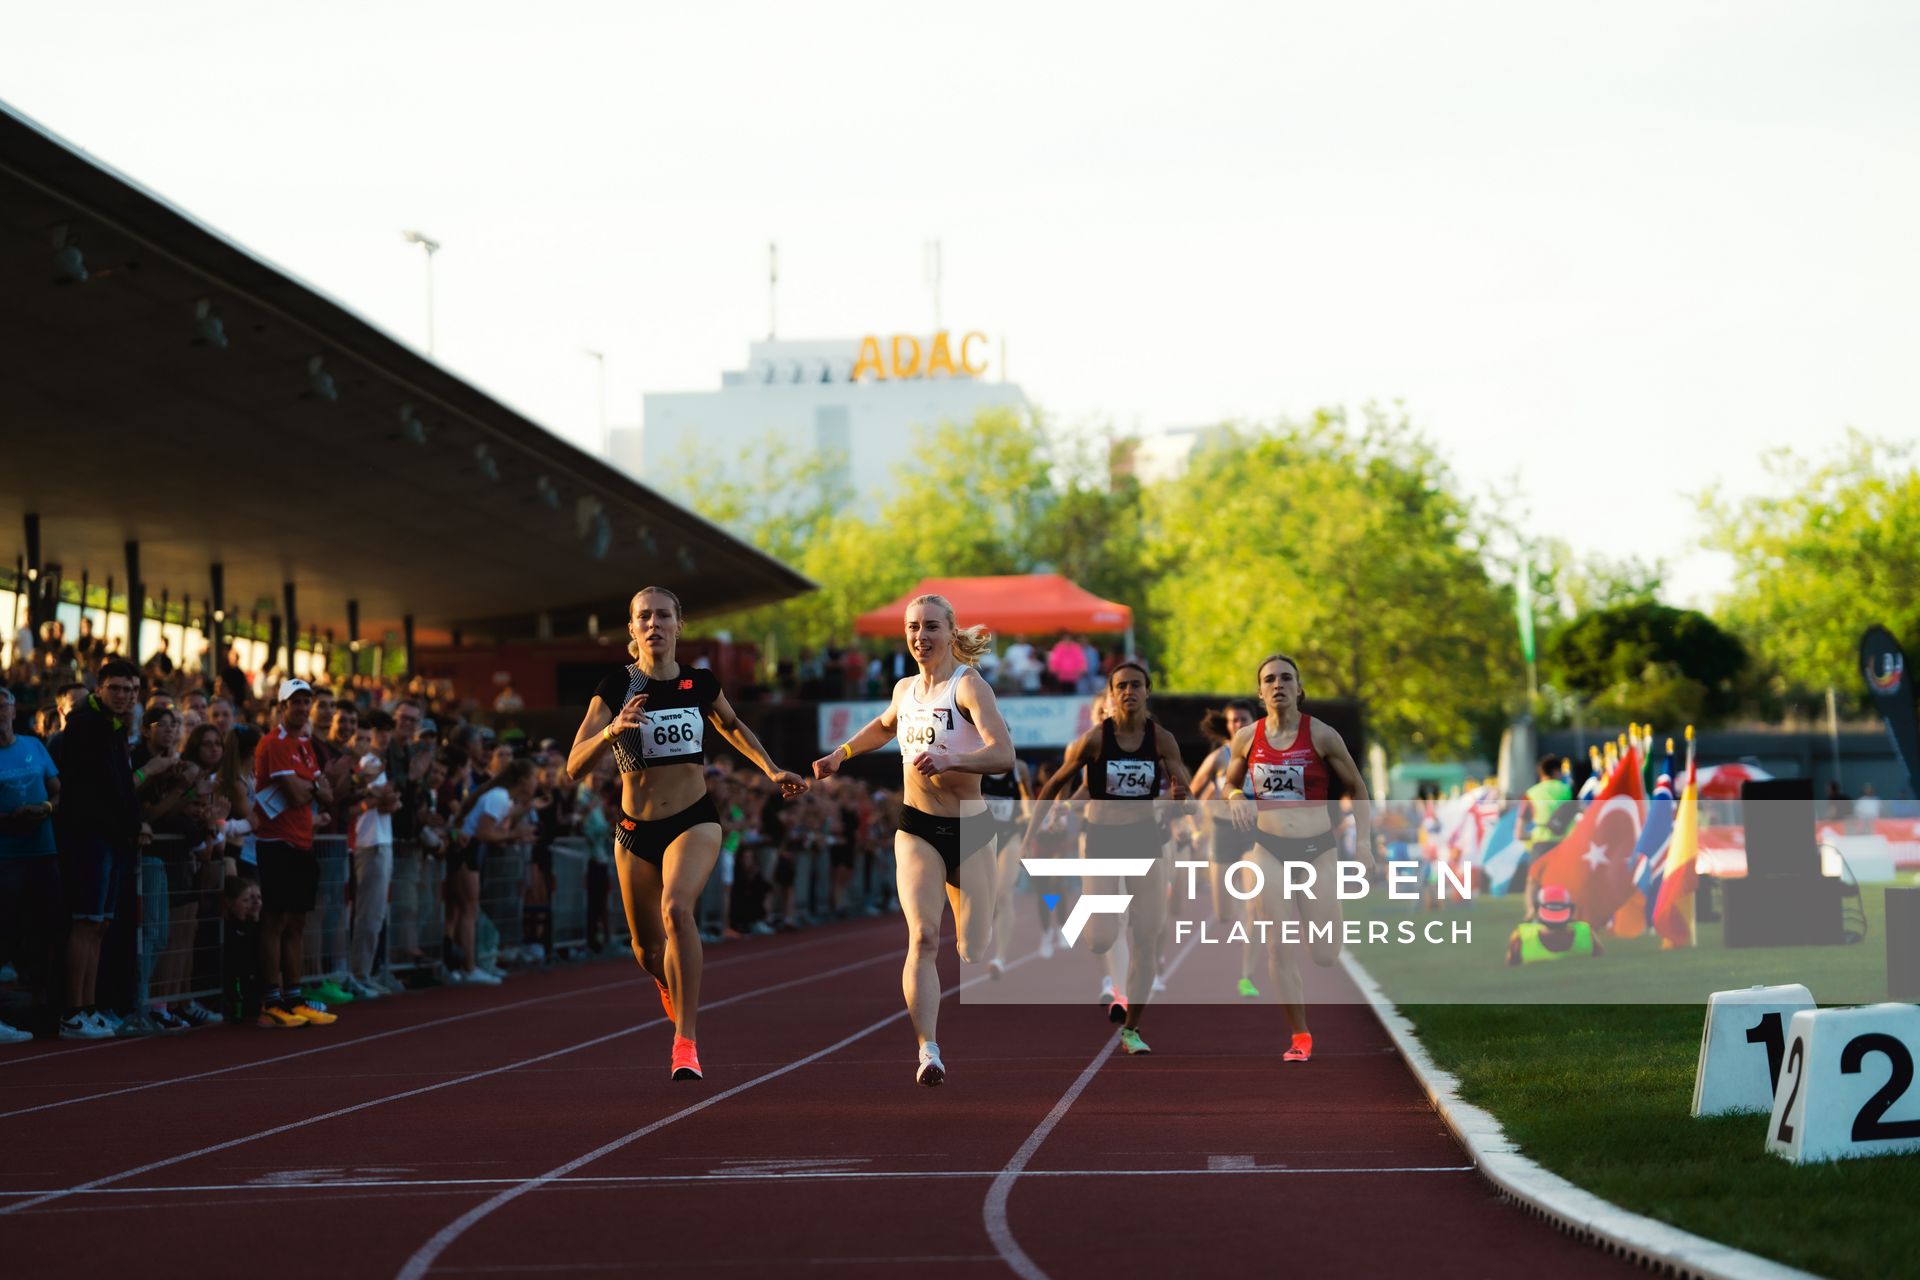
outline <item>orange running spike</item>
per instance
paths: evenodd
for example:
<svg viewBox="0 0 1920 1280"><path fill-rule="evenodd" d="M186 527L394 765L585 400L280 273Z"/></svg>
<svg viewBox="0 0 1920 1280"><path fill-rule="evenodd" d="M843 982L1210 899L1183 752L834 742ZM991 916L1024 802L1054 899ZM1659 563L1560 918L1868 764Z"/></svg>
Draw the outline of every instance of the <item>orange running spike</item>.
<svg viewBox="0 0 1920 1280"><path fill-rule="evenodd" d="M666 1018L671 1022L676 1020L673 1003L668 987L656 978L656 984Z"/></svg>
<svg viewBox="0 0 1920 1280"><path fill-rule="evenodd" d="M1297 1033L1293 1035L1290 1047L1283 1055L1283 1062L1304 1062L1310 1060L1313 1038L1311 1033Z"/></svg>
<svg viewBox="0 0 1920 1280"><path fill-rule="evenodd" d="M694 1040L675 1035L671 1056L671 1079L676 1080L698 1080L703 1077Z"/></svg>

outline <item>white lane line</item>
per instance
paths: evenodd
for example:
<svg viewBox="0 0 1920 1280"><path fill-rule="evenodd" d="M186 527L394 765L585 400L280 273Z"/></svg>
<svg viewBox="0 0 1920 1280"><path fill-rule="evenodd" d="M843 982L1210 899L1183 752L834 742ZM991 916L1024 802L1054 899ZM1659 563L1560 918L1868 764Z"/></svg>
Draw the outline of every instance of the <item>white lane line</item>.
<svg viewBox="0 0 1920 1280"><path fill-rule="evenodd" d="M927 1263L970 1263L996 1260L992 1254L976 1255L924 1255L805 1257L786 1255L778 1259L781 1266L913 1265ZM552 1274L575 1272L617 1271L631 1274L635 1265L630 1260L616 1263L522 1264L477 1265L441 1269L443 1274L513 1274L529 1272ZM678 1267L694 1267L702 1271L736 1267L747 1267L763 1272L769 1265L766 1257L728 1258L703 1257L696 1263L677 1262Z"/></svg>
<svg viewBox="0 0 1920 1280"><path fill-rule="evenodd" d="M1021 1280L1048 1280L1047 1275L1018 1244L1009 1224L1008 1205L1014 1184L1021 1176L1038 1176L1027 1172L1027 1166L1040 1147L1119 1045L1119 1035L1116 1031L1107 1041L995 1178L988 1190L983 1206L983 1220L997 1254ZM1189 941L1170 963L1163 977L1169 980L1197 945L1196 939Z"/></svg>
<svg viewBox="0 0 1920 1280"><path fill-rule="evenodd" d="M914 1171L797 1171L789 1173L739 1173L563 1176L546 1180L541 1187L586 1188L637 1185L713 1185L772 1182L937 1180L998 1178L1003 1169L957 1170L930 1169ZM67 1194L95 1197L123 1197L251 1191L266 1192L316 1190L459 1188L520 1185L525 1179L508 1177L467 1179L380 1179L271 1183L266 1182L101 1188L73 1192L20 1190L0 1192L0 1196ZM1441 1166L1244 1167L1039 1170L1022 1172L1021 1178L1071 1178L1198 1177L1421 1174L1474 1172L1474 1164Z"/></svg>
<svg viewBox="0 0 1920 1280"><path fill-rule="evenodd" d="M598 992L642 984L643 978L628 978L566 992L550 993L371 1034L335 1040L311 1048L194 1073L26 1107L0 1113L1 1120L199 1080L370 1043L545 1002L556 1002ZM804 949L850 939L844 937L818 940L781 949L728 957L705 967L707 972L737 963L785 956Z"/></svg>
<svg viewBox="0 0 1920 1280"><path fill-rule="evenodd" d="M394 1102L500 1074L593 1047L666 1023L662 1017L569 1046L502 1066L370 1100L264 1130L18 1202L0 1206L0 1216L31 1209L48 1202L270 1137ZM765 986L711 1003L702 1002L702 1010L714 1009L829 978L885 961L897 961L903 953L898 947L877 956L771 986Z"/></svg>
<svg viewBox="0 0 1920 1280"><path fill-rule="evenodd" d="M78 1054L106 1048L121 1046L134 1042L134 1038L115 1038L115 1039L77 1045L71 1048L50 1050L21 1057L0 1059L0 1067L18 1065L48 1058L74 1056Z"/></svg>
<svg viewBox="0 0 1920 1280"><path fill-rule="evenodd" d="M519 1197L566 1177L577 1169L672 1124L696 1114L720 1102L807 1066L906 1018L909 1011L902 1009L827 1047L723 1091L682 1110L633 1131L537 1177L522 1182L489 1198L440 1230L410 1256L397 1275L398 1280L422 1280L442 1253L470 1228ZM941 999L991 978L984 974L942 990ZM1030 961L1036 953L1029 953L1006 967L1011 969Z"/></svg>

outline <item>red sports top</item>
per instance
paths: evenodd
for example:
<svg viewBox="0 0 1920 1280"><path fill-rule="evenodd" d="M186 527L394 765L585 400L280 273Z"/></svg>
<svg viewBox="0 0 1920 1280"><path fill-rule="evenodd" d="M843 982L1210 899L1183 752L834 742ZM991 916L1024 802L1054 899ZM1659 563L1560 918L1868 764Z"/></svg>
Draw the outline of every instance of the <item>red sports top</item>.
<svg viewBox="0 0 1920 1280"><path fill-rule="evenodd" d="M255 777L257 792L266 792L288 775L312 783L320 774L317 757L310 739L287 733L283 726L276 726L264 735L256 748ZM285 842L301 849L311 849L314 837L314 819L312 803L295 805L280 798L285 805L272 817L268 817L265 808L257 808L253 818L256 839Z"/></svg>
<svg viewBox="0 0 1920 1280"><path fill-rule="evenodd" d="M1269 742L1264 718L1257 722L1249 753L1249 774L1257 803L1264 805L1323 802L1329 798L1330 775L1324 760L1313 745L1311 732L1312 716L1302 713L1296 738L1287 747L1279 748Z"/></svg>

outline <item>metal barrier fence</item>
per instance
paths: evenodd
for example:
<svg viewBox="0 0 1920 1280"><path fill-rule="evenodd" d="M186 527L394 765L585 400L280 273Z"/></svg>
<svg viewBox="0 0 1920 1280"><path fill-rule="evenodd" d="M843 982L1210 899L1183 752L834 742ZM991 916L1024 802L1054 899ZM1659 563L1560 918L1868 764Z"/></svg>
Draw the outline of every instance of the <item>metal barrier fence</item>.
<svg viewBox="0 0 1920 1280"><path fill-rule="evenodd" d="M354 970L355 943L372 955L369 970L407 980L439 970L446 961L445 859L414 841L396 842L385 855L376 850L350 851L343 835L320 835L313 845L319 877L315 906L306 919L303 980L344 979ZM482 858L476 950L481 963L526 964L590 949L598 918L605 948L617 953L628 949L629 935L613 868L578 835L553 842L544 869L537 866L531 844L489 845ZM133 1005L199 1000L213 1006L228 987L223 977L229 933L222 904L227 874L259 878L251 862L194 857L179 836L157 835L129 879L135 903ZM822 919L831 913L831 870L826 851L801 844L783 861L773 848L755 839L737 854L735 876L754 876L769 887L772 912ZM696 907L701 930L714 934L735 921L726 883L717 869ZM849 899L857 910L891 897L891 859L863 862ZM381 903L385 911L361 906L361 898ZM590 900L594 889L602 895L597 911Z"/></svg>
<svg viewBox="0 0 1920 1280"><path fill-rule="evenodd" d="M375 937L372 970L405 978L442 966L445 940L445 861L416 842L397 842L386 856L376 850L349 851L345 836L321 835L313 843L319 874L315 907L306 920L304 980L343 979L351 973L357 910L356 887L381 891L385 908L360 921L360 930ZM196 859L180 836L156 835L139 860L134 886L134 1004L218 999L225 988L223 964L227 934L222 895L230 859ZM476 950L482 963L528 963L585 949L589 942L591 853L585 840L571 836L551 845L551 874L535 869L532 845L491 845L483 855ZM609 946L625 949L628 932L609 878L605 911ZM258 879L253 864L240 861L230 873ZM529 949L538 936L539 955Z"/></svg>

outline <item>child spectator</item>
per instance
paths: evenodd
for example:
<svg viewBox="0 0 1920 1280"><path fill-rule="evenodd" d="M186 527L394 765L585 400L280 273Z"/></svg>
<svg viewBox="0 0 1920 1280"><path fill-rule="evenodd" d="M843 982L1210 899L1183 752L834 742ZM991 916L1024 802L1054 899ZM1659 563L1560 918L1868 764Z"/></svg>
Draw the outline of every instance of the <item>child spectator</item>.
<svg viewBox="0 0 1920 1280"><path fill-rule="evenodd" d="M263 1012L264 982L261 965L262 950L259 925L264 900L258 883L249 877L236 876L227 880L221 893L225 937L222 969L223 1015L229 1022L276 1026Z"/></svg>

